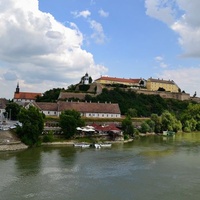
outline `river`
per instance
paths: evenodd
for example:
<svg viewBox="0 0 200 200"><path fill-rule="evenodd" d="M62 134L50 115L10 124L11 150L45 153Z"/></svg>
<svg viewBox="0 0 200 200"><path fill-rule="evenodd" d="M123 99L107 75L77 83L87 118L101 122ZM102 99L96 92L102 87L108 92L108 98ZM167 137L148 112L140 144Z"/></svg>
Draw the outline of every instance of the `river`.
<svg viewBox="0 0 200 200"><path fill-rule="evenodd" d="M91 148L87 149L74 148L69 146L45 147L34 148L16 152L0 152L0 200L22 200L26 199L35 200L94 200L157 200L200 200L200 133L191 133L189 134L181 134L168 138L164 138L161 136L151 136L141 138L130 143L122 144L113 144L112 148L98 149Z"/></svg>

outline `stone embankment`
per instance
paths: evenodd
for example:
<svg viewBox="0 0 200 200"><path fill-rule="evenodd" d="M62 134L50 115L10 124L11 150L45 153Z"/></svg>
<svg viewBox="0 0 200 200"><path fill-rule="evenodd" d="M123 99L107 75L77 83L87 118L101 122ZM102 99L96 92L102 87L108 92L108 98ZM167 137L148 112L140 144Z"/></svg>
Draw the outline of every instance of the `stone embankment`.
<svg viewBox="0 0 200 200"><path fill-rule="evenodd" d="M20 141L11 131L0 131L0 151L14 151L19 150L26 149L29 147L27 146Z"/></svg>

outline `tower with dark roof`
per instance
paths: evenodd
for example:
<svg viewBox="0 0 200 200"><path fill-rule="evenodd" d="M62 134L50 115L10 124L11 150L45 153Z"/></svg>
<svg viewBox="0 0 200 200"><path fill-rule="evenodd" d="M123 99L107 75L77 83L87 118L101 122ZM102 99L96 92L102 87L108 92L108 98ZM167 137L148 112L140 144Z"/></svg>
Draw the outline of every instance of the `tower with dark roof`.
<svg viewBox="0 0 200 200"><path fill-rule="evenodd" d="M15 93L19 93L20 92L19 83L17 83L17 85Z"/></svg>

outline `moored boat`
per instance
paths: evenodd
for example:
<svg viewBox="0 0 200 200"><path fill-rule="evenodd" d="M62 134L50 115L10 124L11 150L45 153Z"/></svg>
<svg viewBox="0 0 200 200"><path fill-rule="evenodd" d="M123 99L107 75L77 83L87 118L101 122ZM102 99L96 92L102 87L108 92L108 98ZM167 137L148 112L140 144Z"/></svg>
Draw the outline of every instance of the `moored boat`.
<svg viewBox="0 0 200 200"><path fill-rule="evenodd" d="M173 131L163 131L163 136L174 136L175 134L175 132Z"/></svg>
<svg viewBox="0 0 200 200"><path fill-rule="evenodd" d="M110 143L101 143L100 146L103 147L111 147L113 145Z"/></svg>
<svg viewBox="0 0 200 200"><path fill-rule="evenodd" d="M98 149L102 147L111 147L113 145L110 143L98 143L100 144L96 143L95 142L94 147Z"/></svg>
<svg viewBox="0 0 200 200"><path fill-rule="evenodd" d="M78 147L85 148L90 147L90 144L86 143L76 143L75 142L74 147Z"/></svg>

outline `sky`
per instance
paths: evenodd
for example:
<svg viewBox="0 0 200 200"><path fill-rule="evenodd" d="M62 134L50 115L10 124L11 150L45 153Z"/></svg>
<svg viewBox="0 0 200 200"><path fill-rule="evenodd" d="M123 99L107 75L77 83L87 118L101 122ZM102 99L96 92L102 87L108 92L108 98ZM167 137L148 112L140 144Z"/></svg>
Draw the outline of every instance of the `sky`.
<svg viewBox="0 0 200 200"><path fill-rule="evenodd" d="M0 98L12 99L18 82L21 92L44 92L54 88L63 88L67 89L68 85L80 83L81 77L88 73L94 81L102 75L121 78L158 78L166 80L173 80L181 89L192 96L196 92L200 98L199 76L200 72L200 14L199 10L200 4L200 0L193 0L188 3L188 0L93 0L0 0Z"/></svg>

